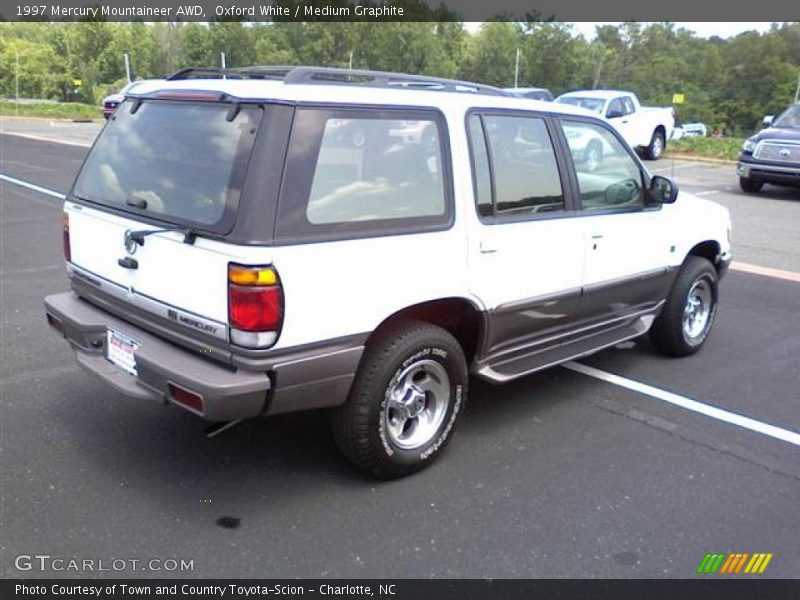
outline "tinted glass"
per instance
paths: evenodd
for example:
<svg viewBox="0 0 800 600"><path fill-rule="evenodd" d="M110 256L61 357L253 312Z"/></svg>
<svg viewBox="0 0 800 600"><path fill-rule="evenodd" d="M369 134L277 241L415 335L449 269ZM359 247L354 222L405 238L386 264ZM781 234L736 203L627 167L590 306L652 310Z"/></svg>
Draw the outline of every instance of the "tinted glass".
<svg viewBox="0 0 800 600"><path fill-rule="evenodd" d="M605 103L604 99L579 97L563 97L556 100L557 102L581 107L599 113L603 110Z"/></svg>
<svg viewBox="0 0 800 600"><path fill-rule="evenodd" d="M196 104L184 102L144 101L134 115L129 112L130 102L125 102L105 127L83 166L72 193L81 199L169 221L189 224L212 230L223 230L232 220L241 190L261 110L254 108L242 108L232 121L226 119L231 106L216 103Z"/></svg>
<svg viewBox="0 0 800 600"><path fill-rule="evenodd" d="M606 114L609 116L616 115L620 115L624 114L624 109L622 99L617 98L610 101Z"/></svg>
<svg viewBox="0 0 800 600"><path fill-rule="evenodd" d="M622 100L624 111L623 109L624 114L632 114L635 110L633 102L630 97L623 97Z"/></svg>
<svg viewBox="0 0 800 600"><path fill-rule="evenodd" d="M782 128L800 129L800 103L790 108L778 117L773 124L773 127Z"/></svg>
<svg viewBox="0 0 800 600"><path fill-rule="evenodd" d="M436 123L430 120L405 120L358 118L332 118L326 120L315 168L306 211L307 220L313 224L322 224L397 219L441 215L445 213L445 193L442 173L439 135Z"/></svg>
<svg viewBox="0 0 800 600"><path fill-rule="evenodd" d="M630 209L643 206L644 196L642 174L638 164L625 147L612 133L600 125L585 122L565 121L563 127L573 159L578 180L582 209L587 211L620 208Z"/></svg>
<svg viewBox="0 0 800 600"><path fill-rule="evenodd" d="M495 197L495 214L500 217L507 216L512 217L564 210L565 206L559 173L552 143L544 120L534 117L484 115L483 119L488 140L494 179Z"/></svg>
<svg viewBox="0 0 800 600"><path fill-rule="evenodd" d="M470 147L472 154L472 162L476 196L475 200L478 211L481 216L489 216L493 215L491 181L489 161L481 118L474 114L469 120Z"/></svg>

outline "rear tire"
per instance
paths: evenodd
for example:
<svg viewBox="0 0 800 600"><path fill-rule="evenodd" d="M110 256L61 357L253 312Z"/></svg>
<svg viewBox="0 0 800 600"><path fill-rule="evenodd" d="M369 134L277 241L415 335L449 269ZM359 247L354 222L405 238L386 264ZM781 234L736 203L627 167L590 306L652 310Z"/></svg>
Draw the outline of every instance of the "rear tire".
<svg viewBox="0 0 800 600"><path fill-rule="evenodd" d="M650 331L650 339L661 353L672 356L685 356L693 354L699 350L707 339L716 317L718 300L718 274L714 266L707 259L695 256L689 256L684 263L675 281L661 313L654 322Z"/></svg>
<svg viewBox="0 0 800 600"><path fill-rule="evenodd" d="M661 157L666 146L665 136L661 129L654 131L650 143L645 150L645 157L649 160L657 160Z"/></svg>
<svg viewBox="0 0 800 600"><path fill-rule="evenodd" d="M758 193L762 188L765 182L744 177L740 177L739 182L741 190L747 193Z"/></svg>
<svg viewBox="0 0 800 600"><path fill-rule="evenodd" d="M335 442L344 455L359 468L378 478L389 479L405 476L428 466L440 455L451 438L467 397L468 373L464 353L457 340L444 329L427 323L408 321L389 329L368 344L346 403L333 411L331 420Z"/></svg>

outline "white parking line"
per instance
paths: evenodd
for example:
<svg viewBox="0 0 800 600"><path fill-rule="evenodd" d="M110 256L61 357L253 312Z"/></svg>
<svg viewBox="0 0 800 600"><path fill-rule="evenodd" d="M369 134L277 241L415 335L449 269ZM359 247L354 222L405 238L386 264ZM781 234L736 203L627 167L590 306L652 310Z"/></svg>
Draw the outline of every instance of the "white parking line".
<svg viewBox="0 0 800 600"><path fill-rule="evenodd" d="M798 446L800 446L800 433L778 427L735 413L696 401L677 394L585 365L573 361L561 365L570 370L617 385L715 419Z"/></svg>
<svg viewBox="0 0 800 600"><path fill-rule="evenodd" d="M85 142L73 141L32 134L8 131L0 131L3 135L10 135L38 141L87 148L91 148L92 144Z"/></svg>
<svg viewBox="0 0 800 600"><path fill-rule="evenodd" d="M652 173L661 173L679 169L687 168L697 166L696 163L691 163L689 164L671 165L668 167L664 167L656 169L648 169Z"/></svg>
<svg viewBox="0 0 800 600"><path fill-rule="evenodd" d="M692 195L699 196L703 196L714 195L720 193L720 191L718 190L711 190L709 191L696 192Z"/></svg>
<svg viewBox="0 0 800 600"><path fill-rule="evenodd" d="M34 184L32 184L0 173L0 180L4 181L24 187L61 200L65 200L65 195Z"/></svg>

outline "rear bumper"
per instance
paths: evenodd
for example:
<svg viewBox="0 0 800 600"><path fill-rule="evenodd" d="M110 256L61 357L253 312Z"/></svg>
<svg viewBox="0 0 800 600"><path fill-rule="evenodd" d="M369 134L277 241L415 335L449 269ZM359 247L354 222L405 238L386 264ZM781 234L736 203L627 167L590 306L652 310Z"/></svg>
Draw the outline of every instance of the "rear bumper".
<svg viewBox="0 0 800 600"><path fill-rule="evenodd" d="M198 352L180 347L112 315L81 298L72 291L45 298L45 308L50 325L68 340L82 366L125 396L164 403L172 402L191 411L173 399L169 390L170 383L200 395L203 400L203 412L192 411L211 421L225 421L339 405L345 402L363 350L363 343L336 344L282 355L264 370L249 370L220 364L210 360ZM108 361L105 356L106 333L109 328L122 333L140 343L135 355L137 375L132 375Z"/></svg>
<svg viewBox="0 0 800 600"><path fill-rule="evenodd" d="M98 309L71 292L46 297L45 305L49 323L67 339L72 346L79 364L124 395L133 398L158 401L164 403L173 401L168 388L169 382L199 394L203 399L202 417L216 422L256 416L262 413L271 384L268 374L229 369L169 343ZM136 352L137 376L132 375L105 359L106 332L110 327L138 341L140 345Z"/></svg>

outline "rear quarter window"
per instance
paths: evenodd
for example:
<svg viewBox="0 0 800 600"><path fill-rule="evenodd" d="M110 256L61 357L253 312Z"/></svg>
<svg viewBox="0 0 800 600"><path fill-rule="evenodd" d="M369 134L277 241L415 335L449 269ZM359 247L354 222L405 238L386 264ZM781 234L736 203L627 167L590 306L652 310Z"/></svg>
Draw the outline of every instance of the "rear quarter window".
<svg viewBox="0 0 800 600"><path fill-rule="evenodd" d="M279 210L278 239L298 240L379 235L386 233L409 233L445 227L451 222L450 164L444 122L440 113L429 110L338 109L302 107L298 110L292 132Z"/></svg>

